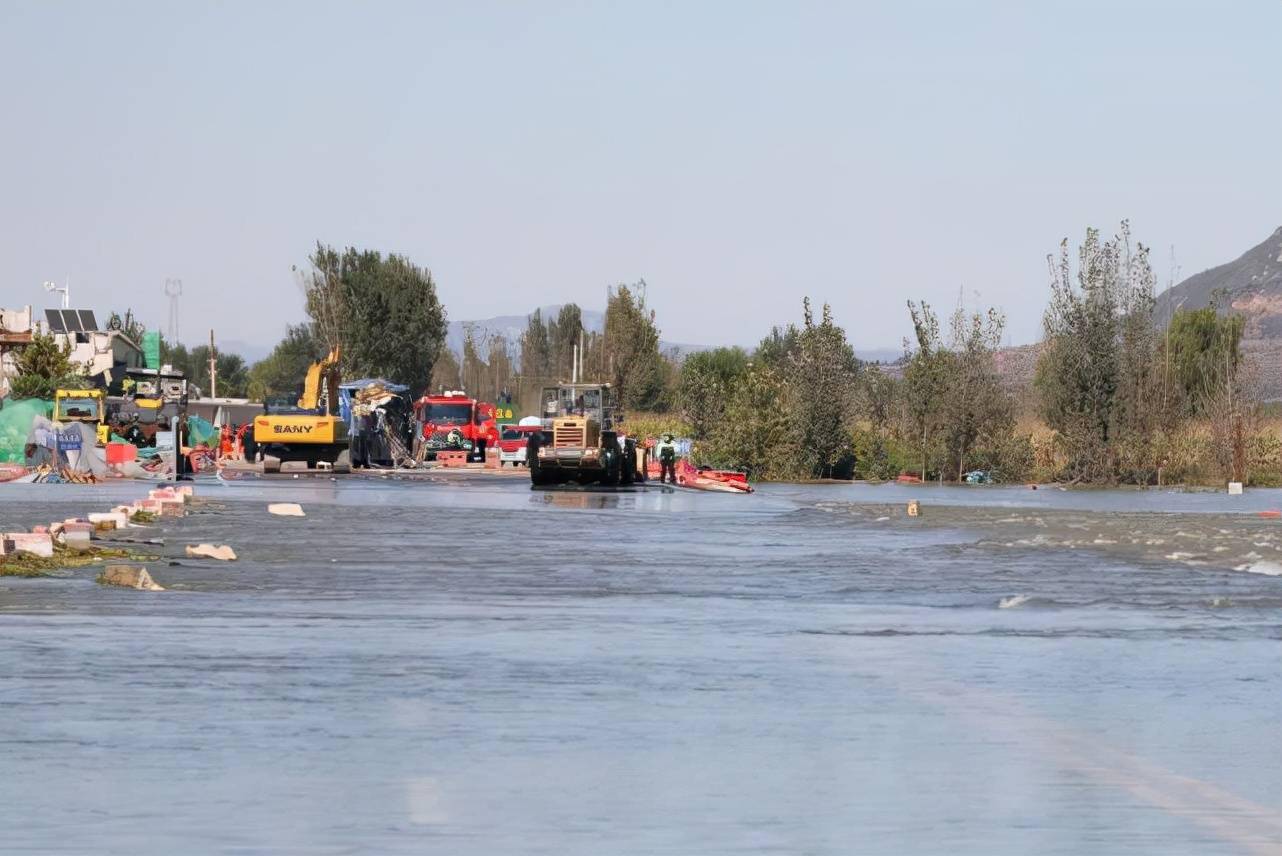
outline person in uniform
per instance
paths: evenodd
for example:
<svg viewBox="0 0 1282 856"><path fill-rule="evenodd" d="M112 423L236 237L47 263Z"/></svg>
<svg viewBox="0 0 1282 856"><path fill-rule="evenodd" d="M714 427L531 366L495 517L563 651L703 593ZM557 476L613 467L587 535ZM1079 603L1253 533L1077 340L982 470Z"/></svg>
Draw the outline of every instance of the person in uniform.
<svg viewBox="0 0 1282 856"><path fill-rule="evenodd" d="M676 456L676 446L672 433L665 433L661 438L656 448L661 467L660 483L664 482L665 478L672 484L676 484L675 466Z"/></svg>

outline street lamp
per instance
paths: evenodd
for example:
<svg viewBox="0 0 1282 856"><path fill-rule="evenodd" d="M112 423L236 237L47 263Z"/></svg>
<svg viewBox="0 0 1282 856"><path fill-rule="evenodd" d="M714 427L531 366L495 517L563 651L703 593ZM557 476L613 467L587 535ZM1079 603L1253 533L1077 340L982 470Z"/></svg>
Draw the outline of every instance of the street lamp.
<svg viewBox="0 0 1282 856"><path fill-rule="evenodd" d="M70 309L69 286L69 277L66 283L60 287L54 281L45 281L43 284L44 289L51 293L62 293L62 309Z"/></svg>

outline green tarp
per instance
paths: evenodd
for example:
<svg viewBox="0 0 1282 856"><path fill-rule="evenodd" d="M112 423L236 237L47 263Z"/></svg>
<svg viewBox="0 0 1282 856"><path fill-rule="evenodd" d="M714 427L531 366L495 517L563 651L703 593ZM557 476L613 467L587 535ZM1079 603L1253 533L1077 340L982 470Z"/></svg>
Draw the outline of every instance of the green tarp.
<svg viewBox="0 0 1282 856"><path fill-rule="evenodd" d="M151 369L158 369L161 367L160 356L160 333L155 331L148 331L143 334L142 346L144 353L146 368Z"/></svg>
<svg viewBox="0 0 1282 856"><path fill-rule="evenodd" d="M0 403L0 462L25 464L24 448L32 427L33 420L37 416L51 417L53 405L51 401L36 399L17 400L7 399Z"/></svg>

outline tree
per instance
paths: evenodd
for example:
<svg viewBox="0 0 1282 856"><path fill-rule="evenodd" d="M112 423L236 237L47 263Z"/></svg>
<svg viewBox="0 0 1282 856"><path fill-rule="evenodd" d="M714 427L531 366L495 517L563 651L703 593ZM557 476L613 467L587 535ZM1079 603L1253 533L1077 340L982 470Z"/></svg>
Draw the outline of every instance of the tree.
<svg viewBox="0 0 1282 856"><path fill-rule="evenodd" d="M1051 273L1051 301L1044 318L1046 344L1038 362L1035 381L1044 420L1058 433L1066 455L1066 474L1073 480L1112 482L1118 475L1118 454L1125 444L1142 447L1130 457L1137 461L1147 456L1147 432L1152 413L1154 372L1152 275L1147 248L1138 243L1138 252L1131 252L1129 226L1124 220L1119 235L1110 241L1101 241L1097 229L1089 229L1080 251L1075 285L1069 261L1067 238L1062 242L1058 259L1047 257Z"/></svg>
<svg viewBox="0 0 1282 856"><path fill-rule="evenodd" d="M251 368L246 386L246 394L257 399L300 392L307 372L311 365L325 355L326 349L315 335L311 324L289 325L284 338L274 347L270 354Z"/></svg>
<svg viewBox="0 0 1282 856"><path fill-rule="evenodd" d="M488 400L496 402L518 395L519 391L514 389L515 368L510 345L506 336L501 333L493 332L488 340L487 355L488 371L487 390L491 395Z"/></svg>
<svg viewBox="0 0 1282 856"><path fill-rule="evenodd" d="M1006 318L998 310L991 308L984 313L968 314L959 306L951 320L951 345L945 365L949 372L942 400L944 442L950 471L960 482L968 468L969 457L980 442L998 447L1010 435L1014 422L1014 404L1001 385L994 366L993 354L1000 344Z"/></svg>
<svg viewBox="0 0 1282 856"><path fill-rule="evenodd" d="M950 380L951 360L943 346L938 318L927 303L916 305L911 301L907 302L914 330L916 347L905 341L906 361L903 386L908 437L920 457L920 478L927 480L932 469L932 462L942 455L943 410L940 403Z"/></svg>
<svg viewBox="0 0 1282 856"><path fill-rule="evenodd" d="M429 389L430 393L436 394L446 390L453 390L464 386L461 365L458 357L450 348L444 348L434 365Z"/></svg>
<svg viewBox="0 0 1282 856"><path fill-rule="evenodd" d="M771 331L759 344L754 355L754 361L778 369L785 366L798 350L800 333L795 325L790 323L785 327L773 326Z"/></svg>
<svg viewBox="0 0 1282 856"><path fill-rule="evenodd" d="M622 284L611 291L607 306L602 344L605 374L626 410L653 410L659 408L664 396L665 367L659 349L659 335L653 311L647 311L643 297L628 286Z"/></svg>
<svg viewBox="0 0 1282 856"><path fill-rule="evenodd" d="M474 395L483 396L483 384L487 369L485 362L479 353L474 325L470 323L464 325L464 333L461 365L462 369L463 389Z"/></svg>
<svg viewBox="0 0 1282 856"><path fill-rule="evenodd" d="M548 327L545 323L540 309L536 309L528 318L526 331L522 335L520 342L520 369L524 377L536 380L540 383L549 379L551 374L552 352Z"/></svg>
<svg viewBox="0 0 1282 856"><path fill-rule="evenodd" d="M220 398L238 398L246 396L250 381L250 370L244 359L238 354L216 351L215 364L217 375L217 392ZM209 346L201 345L190 350L186 378L198 387L204 395L210 395L215 391L210 377L209 362ZM301 384L302 378L301 374L298 380Z"/></svg>
<svg viewBox="0 0 1282 856"><path fill-rule="evenodd" d="M1240 316L1221 316L1214 305L1200 310L1177 310L1172 318L1162 345L1172 384L1181 401L1181 409L1192 416L1207 412L1208 407L1235 376L1241 363L1240 345L1244 329L1244 319Z"/></svg>
<svg viewBox="0 0 1282 856"><path fill-rule="evenodd" d="M123 314L115 311L111 312L108 318L107 329L119 331L137 345L141 346L146 329L145 325L136 319L132 309L128 309Z"/></svg>
<svg viewBox="0 0 1282 856"><path fill-rule="evenodd" d="M748 354L741 348L733 347L696 352L686 357L680 368L676 397L681 417L690 424L695 438L700 439L707 437L724 416L728 396L749 368Z"/></svg>
<svg viewBox="0 0 1282 856"><path fill-rule="evenodd" d="M801 467L813 477L832 477L839 462L850 457L852 448L851 436L859 364L842 328L833 323L830 306L824 303L819 321L815 322L808 297L803 302L804 323L799 333L788 376L796 403Z"/></svg>
<svg viewBox="0 0 1282 856"><path fill-rule="evenodd" d="M10 384L10 397L17 399L35 398L52 399L57 389L82 387L87 382L84 376L84 367L76 364L70 358L72 348L69 342L59 345L52 334L37 331L33 335L31 342L25 345L18 354L16 361L16 374Z"/></svg>
<svg viewBox="0 0 1282 856"><path fill-rule="evenodd" d="M750 363L729 394L723 418L713 427L706 458L716 465L743 469L755 478L792 478L798 475L798 449L793 429L794 404L791 389L777 369L758 363Z"/></svg>
<svg viewBox="0 0 1282 856"><path fill-rule="evenodd" d="M560 308L557 318L549 320L547 337L549 345L549 375L559 380L569 381L573 374L575 348L580 342L584 331L581 309L577 304L569 303Z"/></svg>
<svg viewBox="0 0 1282 856"><path fill-rule="evenodd" d="M431 380L433 367L444 345L446 332L445 313L437 297L432 274L401 256L349 248L340 253L319 243L309 260L313 269L301 277L308 312L317 334L326 345L342 347L344 372L350 376L377 376L421 390Z"/></svg>

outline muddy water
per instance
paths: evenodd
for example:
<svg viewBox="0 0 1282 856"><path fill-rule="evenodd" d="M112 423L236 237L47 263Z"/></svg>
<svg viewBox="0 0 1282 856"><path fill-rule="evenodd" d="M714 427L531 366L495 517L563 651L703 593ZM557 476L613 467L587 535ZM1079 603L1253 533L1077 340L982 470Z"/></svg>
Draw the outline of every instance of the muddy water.
<svg viewBox="0 0 1282 856"><path fill-rule="evenodd" d="M1274 853L1282 849L1282 523L1248 513L1282 504L1277 494L1205 495L836 487L769 487L750 497L647 491L620 494L531 492L522 482L488 480L448 483L290 481L201 486L208 501L184 521L144 535L166 539L152 574L170 590L159 595L97 588L91 569L43 580L0 579L0 851L18 853L976 853ZM0 521L26 524L111 503L118 489L0 485ZM178 558L185 542L233 543L242 560L227 566ZM302 502L306 519L265 518L266 501ZM910 521L901 511L906 496L923 498L923 517Z"/></svg>

